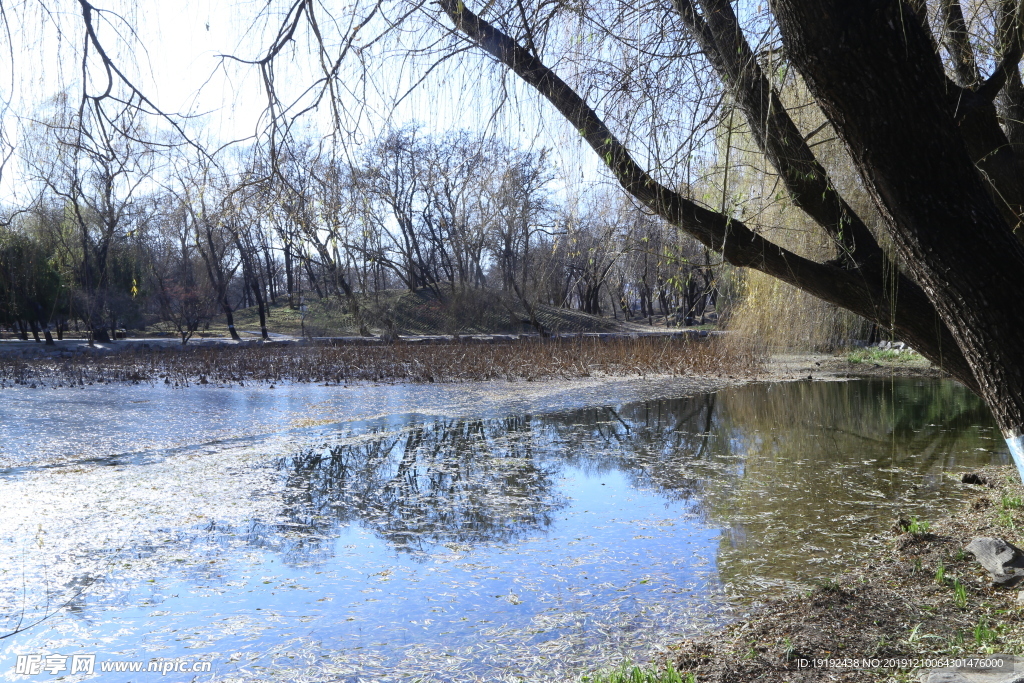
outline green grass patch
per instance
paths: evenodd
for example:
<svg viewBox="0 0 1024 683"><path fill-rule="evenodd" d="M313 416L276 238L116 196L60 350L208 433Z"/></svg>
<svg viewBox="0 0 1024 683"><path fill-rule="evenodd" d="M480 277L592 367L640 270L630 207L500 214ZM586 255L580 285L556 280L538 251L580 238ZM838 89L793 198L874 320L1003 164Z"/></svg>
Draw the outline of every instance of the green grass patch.
<svg viewBox="0 0 1024 683"><path fill-rule="evenodd" d="M1010 496L1004 492L1001 497L1001 505L1003 510L1018 510L1024 507L1024 502L1021 497Z"/></svg>
<svg viewBox="0 0 1024 683"><path fill-rule="evenodd" d="M929 532L931 525L929 521L920 520L916 517L911 517L909 524L907 526L906 531L911 534L918 535L923 535Z"/></svg>
<svg viewBox="0 0 1024 683"><path fill-rule="evenodd" d="M321 298L307 294L303 298L307 309L304 313L298 308L298 297L279 297L266 311L269 332L297 336L325 337L330 336L359 336L361 322L372 334L427 335L513 334L536 332L536 327L530 323L530 314L516 298L489 290L443 291L424 289L413 292L406 290L390 290L359 297L360 316L356 317L347 301L334 296ZM567 333L616 331L621 321L548 305L536 305L534 312L536 320L546 331ZM244 338L253 338L260 332L257 308L251 307L234 312L236 328ZM211 333L227 336L226 320L221 316L212 321L209 327Z"/></svg>
<svg viewBox="0 0 1024 683"><path fill-rule="evenodd" d="M986 617L982 616L974 630L974 636L976 644L980 647L984 648L994 642L998 639L998 631L990 627Z"/></svg>
<svg viewBox="0 0 1024 683"><path fill-rule="evenodd" d="M618 669L609 672L581 676L579 680L583 683L695 683L695 677L691 674L681 674L671 667L660 670L649 668L643 668L627 664Z"/></svg>
<svg viewBox="0 0 1024 683"><path fill-rule="evenodd" d="M852 352L848 355L847 360L852 363L900 364L916 362L923 362L925 359L919 354L912 350L882 349L872 348L870 349L859 349Z"/></svg>

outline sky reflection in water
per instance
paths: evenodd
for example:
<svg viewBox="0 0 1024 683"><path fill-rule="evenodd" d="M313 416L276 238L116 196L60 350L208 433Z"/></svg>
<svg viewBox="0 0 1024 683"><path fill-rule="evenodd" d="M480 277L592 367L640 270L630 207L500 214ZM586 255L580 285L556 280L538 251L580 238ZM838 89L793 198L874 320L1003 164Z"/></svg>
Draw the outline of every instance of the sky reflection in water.
<svg viewBox="0 0 1024 683"><path fill-rule="evenodd" d="M10 507L2 524L4 578L0 627L6 633L70 599L70 605L40 625L4 641L0 675L13 680L16 653L97 653L98 660L184 657L213 661L213 673L198 680L397 680L416 675L431 680L547 680L563 672L590 670L623 655L640 660L655 646L711 626L735 614L735 606L782 585L804 585L841 571L832 554L888 527L897 513L933 517L959 499L961 487L942 471L1009 460L984 405L953 382L898 380L752 385L686 398L617 403L614 396L576 397L569 410L531 413L528 406L482 405L476 418L389 412L387 399L362 414L331 409L353 396L317 387L280 387L219 400L199 388L169 393L161 387L72 393L5 394L25 401L5 402L0 494ZM95 422L90 433L68 436L73 421ZM29 442L41 447L36 457L9 448ZM144 410L117 411L126 400ZM132 680L167 680L154 672Z"/></svg>

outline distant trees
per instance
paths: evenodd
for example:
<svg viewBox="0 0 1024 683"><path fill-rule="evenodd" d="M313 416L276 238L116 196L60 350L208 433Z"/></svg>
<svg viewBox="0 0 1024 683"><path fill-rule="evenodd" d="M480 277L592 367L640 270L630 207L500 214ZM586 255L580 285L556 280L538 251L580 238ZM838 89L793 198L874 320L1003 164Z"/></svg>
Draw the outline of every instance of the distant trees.
<svg viewBox="0 0 1024 683"><path fill-rule="evenodd" d="M85 323L93 339L109 340L108 332L134 317L137 312L132 304L133 290L137 290L139 273L133 243L142 240L154 207L143 195L140 186L151 179L155 161L154 149L139 142L138 111L130 107L123 111L117 127L95 120L93 109L72 109L63 95L52 100L44 118L29 130L30 135L21 148L30 181L36 186L38 194L34 204L37 216L53 207L60 207L64 214L59 221L45 220L39 223L51 232L46 241L54 251L52 255L69 268L74 287L70 304L75 316ZM123 134L127 130L135 130L135 137Z"/></svg>
<svg viewBox="0 0 1024 683"><path fill-rule="evenodd" d="M118 326L162 322L185 343L216 315L224 316L235 339L234 310L254 305L266 339L268 308L280 298L296 309L303 295L334 298L369 334L361 297L393 288L431 289L439 296L471 297L484 290L504 292L528 311L528 323L544 332L534 310L541 303L630 319L672 314L678 320L699 318L696 292L713 290L709 266L698 262L700 247L628 202L597 193L572 201L555 191L557 176L545 150L517 150L498 140L461 131L434 136L416 125L387 131L354 151L304 140L270 150L256 146L216 159L170 144L160 149L112 136L90 137L58 100L49 119L35 127L24 156L34 194L31 204L14 211L2 238L0 321L22 334L81 324L93 340L107 340Z"/></svg>
<svg viewBox="0 0 1024 683"><path fill-rule="evenodd" d="M40 242L16 231L0 231L0 323L13 327L18 326L21 338L27 340L29 329L38 342L40 330L47 330L49 320L54 316L61 302L61 288L60 275L50 262L50 256Z"/></svg>

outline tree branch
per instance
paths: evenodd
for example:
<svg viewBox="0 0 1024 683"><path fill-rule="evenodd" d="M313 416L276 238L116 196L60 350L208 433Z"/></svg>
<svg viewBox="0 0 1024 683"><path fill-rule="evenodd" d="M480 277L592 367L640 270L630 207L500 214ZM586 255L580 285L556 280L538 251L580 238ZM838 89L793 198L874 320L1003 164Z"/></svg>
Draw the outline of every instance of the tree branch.
<svg viewBox="0 0 1024 683"><path fill-rule="evenodd" d="M943 24L943 32L946 38L946 45L954 63L954 68L958 83L962 87L971 88L980 81L980 76L973 50L970 42L966 23L959 0L943 0L940 4L940 14Z"/></svg>
<svg viewBox="0 0 1024 683"><path fill-rule="evenodd" d="M539 92L573 125L609 168L623 188L651 210L672 224L683 229L707 247L721 252L726 260L733 265L756 269L824 300L887 326L894 323L902 337L928 358L936 362L973 390L978 391L977 380L947 327L937 322L934 308L922 289L904 277L900 278L900 295L893 311L883 289L873 286L859 273L803 258L763 238L740 221L702 207L660 184L636 164L626 149L591 107L567 84L536 57L488 22L468 10L462 0L439 0L439 4L457 29Z"/></svg>
<svg viewBox="0 0 1024 683"><path fill-rule="evenodd" d="M862 265L871 262L877 267L881 259L881 250L869 229L836 191L826 171L816 159L806 140L786 111L776 91L764 74L741 31L736 16L728 0L706 0L701 3L706 9L706 19L698 14L690 0L674 0L675 7L724 83L729 87L745 115L756 143L778 172L793 202L823 228L837 244L841 261L848 266Z"/></svg>
<svg viewBox="0 0 1024 683"><path fill-rule="evenodd" d="M1019 74L1018 66L1024 54L1024 37L1022 33L1024 29L1024 2L1018 2L1016 12L1000 12L1000 25L996 26L997 36L997 42L1000 47L1001 55L1000 60L992 74L981 85L976 92L978 96L985 101L992 102L1015 71Z"/></svg>

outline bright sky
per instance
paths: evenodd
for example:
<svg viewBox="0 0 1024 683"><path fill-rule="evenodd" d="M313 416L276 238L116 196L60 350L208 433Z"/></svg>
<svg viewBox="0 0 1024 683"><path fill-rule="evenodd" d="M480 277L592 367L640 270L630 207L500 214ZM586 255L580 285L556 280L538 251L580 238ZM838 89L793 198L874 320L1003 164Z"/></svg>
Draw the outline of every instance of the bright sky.
<svg viewBox="0 0 1024 683"><path fill-rule="evenodd" d="M263 1L172 0L168 1L92 0L97 7L110 11L97 24L99 38L113 59L149 98L167 113L206 114L194 135L214 144L251 137L260 129L267 98L257 68L219 59L223 53L254 59L269 45L281 21L280 15L258 23ZM452 68L435 71L426 87L417 88L394 109L387 100L402 91L418 77L416 70L396 60L383 60L380 47L364 51L365 62L374 72L371 81L378 90L363 88L342 98L348 112L361 112L356 123L348 122L359 138L368 139L382 130L386 118L398 125L416 119L435 132L464 128L485 131L520 147L541 146L556 148L555 162L568 172L562 176L566 184L595 181L602 177L597 159L552 108L531 93L524 96L518 79L506 78L506 85L515 100L498 118L493 118L495 94L501 87L501 72L491 67L489 59L475 52L462 54ZM5 12L12 32L13 60L10 72L0 74L0 96L11 104L3 122L9 139L17 145L20 122L37 114L40 104L64 88L69 88L75 103L80 95L81 53L84 31L79 4L74 0L48 0L49 13L44 13L38 0L24 0ZM277 82L292 96L315 79L316 57L301 38L284 52L287 59L279 61ZM0 203L26 199L17 182L16 160L5 170L0 189ZM309 130L328 130L329 107L322 106L320 112L305 117ZM96 94L105 88L104 74L96 59L92 61L90 94ZM373 36L372 24L359 35L364 42ZM340 13L339 24L349 17Z"/></svg>

